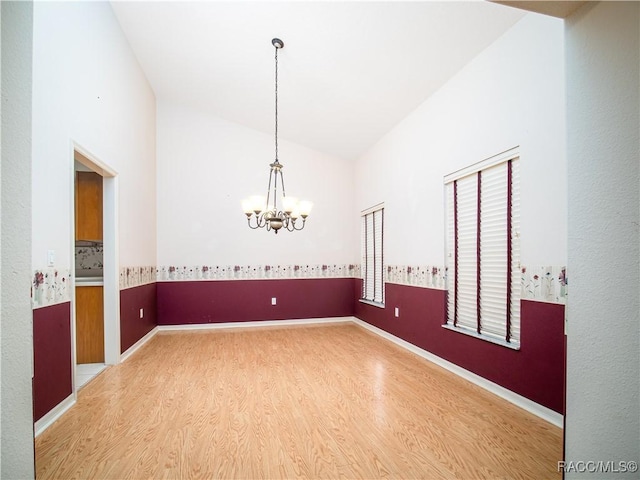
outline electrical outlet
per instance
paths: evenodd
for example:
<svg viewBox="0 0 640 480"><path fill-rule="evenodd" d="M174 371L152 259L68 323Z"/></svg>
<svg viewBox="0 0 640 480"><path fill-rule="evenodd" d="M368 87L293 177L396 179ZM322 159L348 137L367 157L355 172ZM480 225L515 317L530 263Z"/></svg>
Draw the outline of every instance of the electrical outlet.
<svg viewBox="0 0 640 480"><path fill-rule="evenodd" d="M271 301L271 305L274 306L278 303L277 302L276 297L272 297Z"/></svg>
<svg viewBox="0 0 640 480"><path fill-rule="evenodd" d="M399 308L397 307L395 307L395 317L399 317Z"/></svg>
<svg viewBox="0 0 640 480"><path fill-rule="evenodd" d="M144 317L144 312L143 308L140 308L139 315L141 319Z"/></svg>

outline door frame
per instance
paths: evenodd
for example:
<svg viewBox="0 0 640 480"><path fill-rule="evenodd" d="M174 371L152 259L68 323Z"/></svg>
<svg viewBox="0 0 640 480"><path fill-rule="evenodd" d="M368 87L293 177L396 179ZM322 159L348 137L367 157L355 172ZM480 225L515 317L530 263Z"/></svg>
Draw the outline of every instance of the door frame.
<svg viewBox="0 0 640 480"><path fill-rule="evenodd" d="M72 177L71 188L71 210L72 251L71 255L72 277L72 359L74 372L77 360L76 353L75 263L75 165L76 161L103 177L103 268L104 290L104 340L105 364L112 365L120 363L120 315L118 217L118 175L117 171L76 142L71 141L71 173ZM76 392L75 375L72 375L74 392Z"/></svg>

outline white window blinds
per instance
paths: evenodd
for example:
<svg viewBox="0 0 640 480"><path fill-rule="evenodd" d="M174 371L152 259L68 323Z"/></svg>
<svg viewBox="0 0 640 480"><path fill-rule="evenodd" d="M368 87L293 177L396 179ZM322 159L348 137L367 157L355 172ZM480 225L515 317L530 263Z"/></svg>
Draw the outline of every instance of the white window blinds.
<svg viewBox="0 0 640 480"><path fill-rule="evenodd" d="M481 181L481 190L479 212L480 247L479 256L480 271L479 284L480 324L482 333L506 340L506 331L507 291L510 285L507 275L508 250L507 187L507 164L503 163L484 170L477 174Z"/></svg>
<svg viewBox="0 0 640 480"><path fill-rule="evenodd" d="M477 195L477 180L474 175L462 179L456 184L457 204L457 279L456 325L462 327L476 330L477 320L477 277L478 273L477 250L478 245L477 238L477 219L476 215Z"/></svg>
<svg viewBox="0 0 640 480"><path fill-rule="evenodd" d="M383 240L384 208L380 206L365 212L362 216L362 232L361 236L362 260L361 264L363 283L362 299L384 304L384 281L383 258Z"/></svg>
<svg viewBox="0 0 640 480"><path fill-rule="evenodd" d="M519 344L520 340L520 310L521 288L521 268L520 245L520 162L515 158L511 163L511 227L510 231L511 243L510 247L511 261L510 310L510 340Z"/></svg>
<svg viewBox="0 0 640 480"><path fill-rule="evenodd" d="M475 169L468 169L461 174L449 176L446 180L446 207L447 225L446 231L447 253L447 324L470 332L519 345L520 265L519 230L520 226L519 201L519 163L517 155L505 160L485 162Z"/></svg>

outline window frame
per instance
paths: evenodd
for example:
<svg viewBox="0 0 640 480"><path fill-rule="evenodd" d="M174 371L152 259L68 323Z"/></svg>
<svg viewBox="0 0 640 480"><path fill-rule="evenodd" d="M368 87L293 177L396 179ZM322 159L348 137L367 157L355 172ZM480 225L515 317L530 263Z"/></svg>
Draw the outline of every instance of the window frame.
<svg viewBox="0 0 640 480"><path fill-rule="evenodd" d="M521 159L518 146L506 151L444 176L445 230L446 288L447 296L446 319L442 327L516 350L520 350L520 303L521 293L518 279L520 275L520 169ZM475 298L470 299L477 304L480 313L481 281L482 265L480 261L481 255L481 221L482 215L481 186L482 172L506 164L507 180L503 186L506 190L505 205L507 216L505 220L505 229L509 232L506 236L506 295L504 299L506 310L504 322L505 336L500 338L493 333L482 331L482 319L476 316L476 330L467 325L461 326L457 325L458 318L451 318L451 296L459 293L456 275L459 242L457 238L458 212L457 182L463 179L470 180L469 176L474 176L477 181L475 224L477 228L476 238L471 240L477 243L476 255L477 261Z"/></svg>
<svg viewBox="0 0 640 480"><path fill-rule="evenodd" d="M384 308L385 302L384 247L384 203L380 203L361 211L360 215L362 228L361 239L361 273L362 285L359 301L377 307ZM369 239L366 232L367 218L370 217L374 230L372 233L373 251L369 258L368 250L369 244ZM371 259L373 266L373 282L371 298L367 298L367 293L370 289L368 283L368 268L369 259ZM380 215L380 221L379 225L380 231L378 236L375 230L376 221L376 214ZM380 262L379 271L376 263L378 257ZM380 301L376 300L379 292ZM377 282L380 286L380 290L377 289Z"/></svg>

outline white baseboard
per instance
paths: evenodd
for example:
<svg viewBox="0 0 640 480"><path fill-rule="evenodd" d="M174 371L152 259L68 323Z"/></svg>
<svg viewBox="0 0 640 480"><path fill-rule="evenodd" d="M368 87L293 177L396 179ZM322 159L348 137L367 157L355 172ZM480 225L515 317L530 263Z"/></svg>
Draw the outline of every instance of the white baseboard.
<svg viewBox="0 0 640 480"><path fill-rule="evenodd" d="M34 434L36 438L42 433L76 403L75 394L72 393L55 407L34 424Z"/></svg>
<svg viewBox="0 0 640 480"><path fill-rule="evenodd" d="M149 332L143 337L130 347L123 353L121 354L120 359L120 363L126 360L153 337L159 331L159 327L157 325Z"/></svg>
<svg viewBox="0 0 640 480"><path fill-rule="evenodd" d="M195 324L171 325L161 325L157 327L160 331L204 330L219 329L238 328L269 327L299 325L325 324L332 323L345 323L352 322L353 317L347 317L310 318L306 319L282 320L255 321Z"/></svg>
<svg viewBox="0 0 640 480"><path fill-rule="evenodd" d="M459 366L418 347L383 330L354 317L353 322L378 335L439 366L493 393L519 407L560 428L563 428L563 415L556 412L533 401L484 378Z"/></svg>

